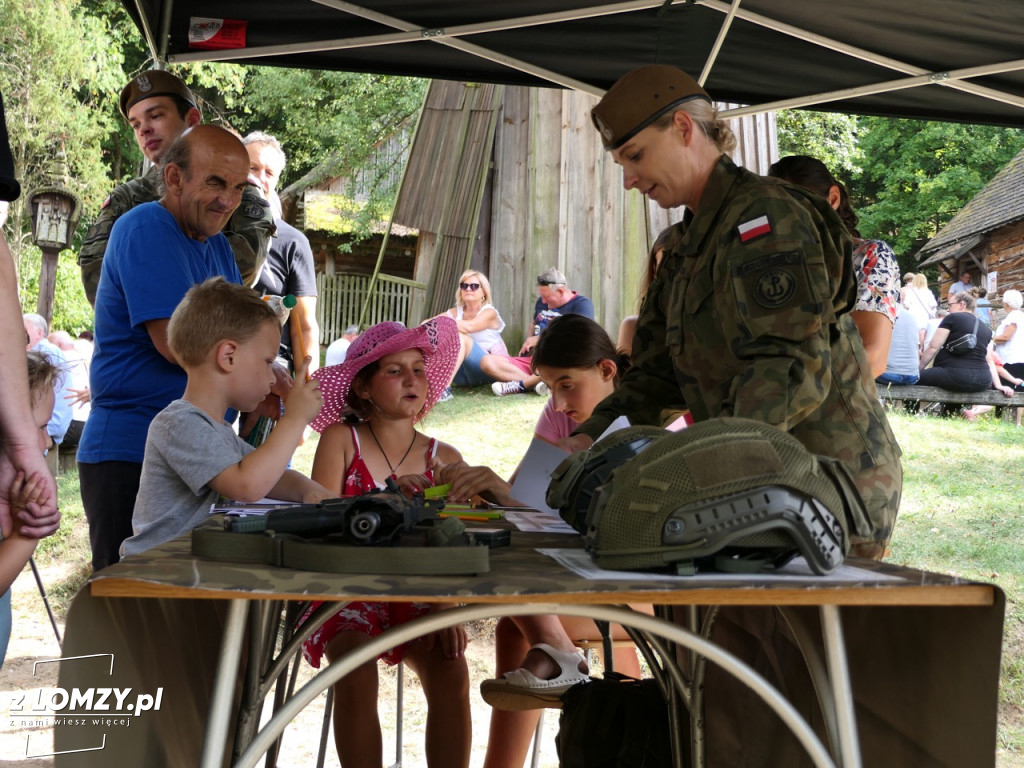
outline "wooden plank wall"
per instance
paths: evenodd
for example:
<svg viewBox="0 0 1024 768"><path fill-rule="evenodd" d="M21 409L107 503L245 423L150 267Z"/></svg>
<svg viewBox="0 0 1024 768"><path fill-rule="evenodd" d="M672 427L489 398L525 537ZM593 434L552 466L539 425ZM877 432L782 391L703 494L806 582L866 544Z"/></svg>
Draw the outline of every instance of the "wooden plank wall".
<svg viewBox="0 0 1024 768"><path fill-rule="evenodd" d="M396 204L395 221L420 230L422 241L415 272L415 278L428 285L425 295L415 301L412 310L417 321L435 315L451 306L451 296L458 278L469 262L478 221L482 187L491 157L495 116L502 86L435 81L429 89L403 184Z"/></svg>
<svg viewBox="0 0 1024 768"><path fill-rule="evenodd" d="M988 286L988 274L995 272L996 297L1010 289L1024 290L1024 221L1019 221L988 232L981 242L968 252L955 259L947 259L939 265L939 287L937 292L940 302L944 302L950 288L962 272L966 270L972 275L972 282ZM999 307L999 301L994 301L995 306Z"/></svg>
<svg viewBox="0 0 1024 768"><path fill-rule="evenodd" d="M425 289L412 291L407 304L392 309L385 299L372 317L416 323L451 306L458 276L468 262L491 278L495 305L507 323L505 335L509 349L518 349L532 318L536 276L552 265L565 272L571 287L594 300L598 320L615 339L622 317L636 312L650 244L663 228L682 219L683 209L664 211L635 192L624 191L621 171L604 150L589 117L596 98L569 90L523 88L436 81L429 90L395 212L395 222L420 230L413 266L385 259L382 275L412 276ZM739 145L734 160L763 174L778 155L773 114L734 120ZM358 306L331 307L321 296L323 338L356 321ZM355 256L337 257L334 264L348 272L369 271L376 262L375 250L364 265ZM366 290L353 288L355 278L343 277L336 282L348 286L345 301L360 304ZM480 192L489 164L491 171L485 188ZM495 128L493 107L500 100Z"/></svg>
<svg viewBox="0 0 1024 768"><path fill-rule="evenodd" d="M988 240L990 251L985 261L987 270L996 272L996 287L999 294L1009 289L1024 290L1024 222L1017 222L992 232Z"/></svg>

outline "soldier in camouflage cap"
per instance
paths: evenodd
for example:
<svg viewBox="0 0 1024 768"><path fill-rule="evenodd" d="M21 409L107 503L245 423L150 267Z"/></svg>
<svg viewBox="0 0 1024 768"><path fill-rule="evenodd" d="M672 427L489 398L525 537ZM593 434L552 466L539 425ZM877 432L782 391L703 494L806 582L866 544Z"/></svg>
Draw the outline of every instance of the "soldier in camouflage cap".
<svg viewBox="0 0 1024 768"><path fill-rule="evenodd" d="M149 70L133 78L122 90L119 100L119 109L132 128L139 147L152 166L146 174L117 187L103 203L99 217L86 234L78 259L87 298L94 307L105 252L112 227L119 217L139 204L158 200L159 161L173 141L186 129L200 123L201 117L196 96L177 76L163 70ZM228 237L244 282L250 286L254 283L267 256L270 239L276 230L268 203L254 183L244 191L242 202L223 230Z"/></svg>
<svg viewBox="0 0 1024 768"><path fill-rule="evenodd" d="M131 80L122 90L119 101L119 106L121 113L134 129L140 117L129 117L129 112L134 105L140 101L159 96L166 96L178 104L180 114L183 109L186 114L194 108L198 113L198 101L190 89L179 78L168 72L161 70L150 70L139 75ZM144 152L149 156L148 148L143 148ZM152 104L146 109L153 109ZM195 121L198 122L198 114Z"/></svg>
<svg viewBox="0 0 1024 768"><path fill-rule="evenodd" d="M727 155L735 146L735 136L718 116L707 94L684 72L661 65L639 68L617 81L593 110L593 120L614 160L623 167L625 189L637 189L664 208L688 207L641 310L633 350L633 365L618 388L566 442L571 449L587 448L617 416L625 413L633 424L656 424L664 408L689 409L696 422L717 417L743 417L773 425L794 435L810 452L838 459L853 477L868 513L847 521L854 554L881 558L891 535L902 487L901 455L876 394L863 346L850 316L855 296L851 241L836 213L822 200L794 186L761 177L735 166Z"/></svg>

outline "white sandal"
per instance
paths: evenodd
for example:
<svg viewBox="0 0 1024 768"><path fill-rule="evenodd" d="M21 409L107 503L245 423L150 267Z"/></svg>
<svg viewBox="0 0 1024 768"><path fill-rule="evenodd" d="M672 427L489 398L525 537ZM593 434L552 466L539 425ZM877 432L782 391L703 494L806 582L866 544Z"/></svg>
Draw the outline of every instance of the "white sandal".
<svg viewBox="0 0 1024 768"><path fill-rule="evenodd" d="M482 697L486 703L494 708L511 711L519 711L546 708L561 708L561 697L572 686L590 680L589 674L579 671L580 664L585 663L585 658L581 651L563 652L545 643L538 643L529 650L537 649L548 655L559 667L559 676L545 680L522 668L505 673L502 678L482 681L480 687Z"/></svg>

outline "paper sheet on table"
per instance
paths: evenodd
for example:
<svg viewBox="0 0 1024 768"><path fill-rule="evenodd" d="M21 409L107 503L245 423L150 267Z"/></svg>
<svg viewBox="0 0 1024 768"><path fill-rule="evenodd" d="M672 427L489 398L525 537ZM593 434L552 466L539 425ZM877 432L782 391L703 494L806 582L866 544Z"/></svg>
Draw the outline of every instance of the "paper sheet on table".
<svg viewBox="0 0 1024 768"><path fill-rule="evenodd" d="M630 422L626 416L623 415L616 418L599 437L598 441L612 433L630 426Z"/></svg>
<svg viewBox="0 0 1024 768"><path fill-rule="evenodd" d="M546 513L544 517L532 512L525 515L506 517L522 530L553 532L576 532L572 528L562 521L557 510L547 505L546 494L551 474L569 453L554 445L534 436L521 462L516 479L511 488L511 496L527 507ZM623 415L610 424L601 437L629 426L629 421Z"/></svg>
<svg viewBox="0 0 1024 768"><path fill-rule="evenodd" d="M512 497L528 507L558 515L557 511L548 506L545 497L552 472L569 454L562 449L534 436L520 464L519 470L510 492Z"/></svg>
<svg viewBox="0 0 1024 768"><path fill-rule="evenodd" d="M516 526L517 529L521 531L551 533L563 533L576 534L577 532L561 518L557 512L544 511L532 509L524 510L518 510L506 509L505 520Z"/></svg>
<svg viewBox="0 0 1024 768"><path fill-rule="evenodd" d="M238 502L233 500L227 500L211 506L211 514L220 513L235 516L251 516L264 515L277 508L296 506L299 502L287 501L265 497L257 502L249 503Z"/></svg>
<svg viewBox="0 0 1024 768"><path fill-rule="evenodd" d="M773 573L734 573L710 571L688 576L661 573L608 570L599 568L585 550L575 549L542 548L537 551L555 560L564 567L589 580L638 581L734 581L752 584L794 581L805 581L809 579L826 579L830 582L858 582L900 581L899 577L846 565L842 565L828 576L816 576L802 557L797 557Z"/></svg>

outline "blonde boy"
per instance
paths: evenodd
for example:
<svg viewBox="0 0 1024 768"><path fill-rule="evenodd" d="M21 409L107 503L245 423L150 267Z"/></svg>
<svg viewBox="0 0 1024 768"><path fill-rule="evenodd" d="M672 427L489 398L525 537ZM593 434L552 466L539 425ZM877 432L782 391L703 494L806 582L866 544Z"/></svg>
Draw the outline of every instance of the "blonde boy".
<svg viewBox="0 0 1024 768"><path fill-rule="evenodd" d="M214 277L190 289L171 316L168 327L169 347L188 377L184 395L160 412L149 427L139 491L133 514L133 535L121 545L121 557L138 553L179 536L200 524L209 514L210 505L220 496L249 503L267 496L284 500L313 502L338 495L287 467L305 427L320 411L322 400L317 381L305 381L309 358L296 366L296 379L287 399L287 409L264 444L256 449L238 437L223 418L228 410L252 411L269 392L274 380L273 366L282 330L274 310L251 289Z"/></svg>

